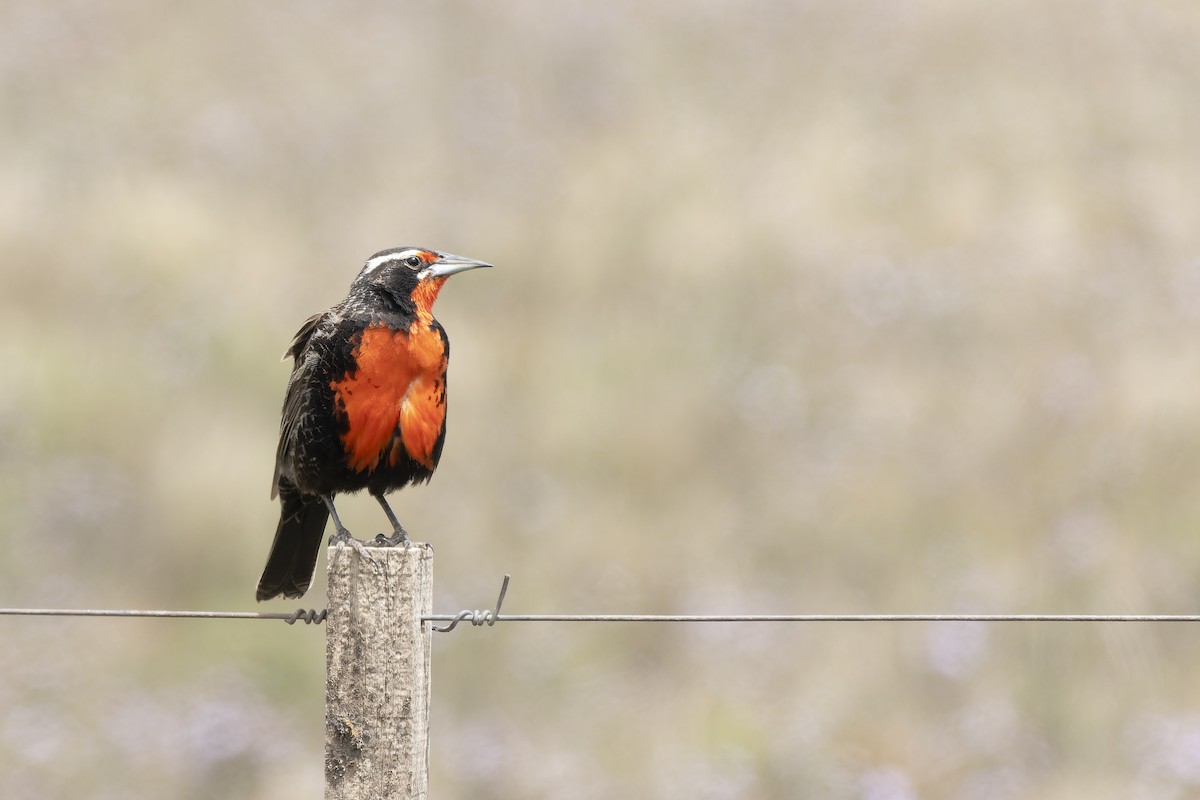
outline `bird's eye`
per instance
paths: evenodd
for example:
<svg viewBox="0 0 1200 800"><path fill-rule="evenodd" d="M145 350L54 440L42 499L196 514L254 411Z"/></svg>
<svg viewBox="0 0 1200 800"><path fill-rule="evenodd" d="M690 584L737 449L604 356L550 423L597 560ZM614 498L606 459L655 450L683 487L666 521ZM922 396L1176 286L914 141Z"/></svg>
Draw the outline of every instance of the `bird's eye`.
<svg viewBox="0 0 1200 800"><path fill-rule="evenodd" d="M422 264L422 260L417 256L412 256L406 259L405 258L405 263L409 266L414 269L418 267Z"/></svg>

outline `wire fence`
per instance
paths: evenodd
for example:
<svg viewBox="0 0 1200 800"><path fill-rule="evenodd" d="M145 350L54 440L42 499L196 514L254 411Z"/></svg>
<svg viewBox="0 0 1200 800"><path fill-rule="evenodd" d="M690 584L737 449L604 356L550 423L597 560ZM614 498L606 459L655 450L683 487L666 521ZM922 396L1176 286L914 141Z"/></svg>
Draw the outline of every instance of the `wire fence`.
<svg viewBox="0 0 1200 800"><path fill-rule="evenodd" d="M504 622L603 623L893 623L916 622L942 623L957 622L1014 623L1200 623L1200 615L1138 614L923 614L805 614L785 615L751 614L678 615L672 614L497 614L490 610L465 610L455 614L430 614L422 617L423 623L445 622L450 624L433 628L440 632L449 632L465 621L476 627ZM259 612L171 610L5 608L0 608L0 616L154 618L271 620L294 623L319 624L326 620L327 610L302 609L292 612Z"/></svg>
<svg viewBox="0 0 1200 800"><path fill-rule="evenodd" d="M513 614L493 615L490 611L481 612L469 611L455 615L439 614L424 616L423 621L469 622L477 626L499 622L632 623L797 623L844 622L886 623L909 622L1040 622L1109 623L1119 622L1136 623L1200 623L1200 615L1114 614L830 614L756 615L750 614L704 615L606 614Z"/></svg>
<svg viewBox="0 0 1200 800"><path fill-rule="evenodd" d="M939 623L962 622L1003 623L1200 623L1200 615L1036 613L1032 614L914 613L884 614L723 614L701 615L679 614L500 614L509 579L506 574L495 608L488 610L464 610L454 614L432 614L421 617L424 623L445 622L444 626L431 626L437 632L450 632L461 623L468 622L474 627L491 626L501 622L607 623L893 623L916 622ZM272 620L293 625L298 622L320 624L326 620L328 610L298 609L293 612L249 612L227 611L91 609L20 608L0 608L0 616L154 618Z"/></svg>
<svg viewBox="0 0 1200 800"><path fill-rule="evenodd" d="M300 621L310 624L318 624L326 620L327 610L322 611L299 609L294 612L247 612L225 611L163 610L85 609L17 608L0 608L0 616L80 617L164 618L281 620L290 625Z"/></svg>

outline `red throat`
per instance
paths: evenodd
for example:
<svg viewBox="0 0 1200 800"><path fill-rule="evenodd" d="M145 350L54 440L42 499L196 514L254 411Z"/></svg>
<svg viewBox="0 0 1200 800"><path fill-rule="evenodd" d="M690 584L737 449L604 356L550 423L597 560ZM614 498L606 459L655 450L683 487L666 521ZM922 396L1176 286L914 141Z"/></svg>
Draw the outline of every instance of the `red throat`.
<svg viewBox="0 0 1200 800"><path fill-rule="evenodd" d="M417 308L418 316L422 319L427 321L432 315L432 308L442 287L446 281L447 277L438 277L420 281L412 293L412 298Z"/></svg>

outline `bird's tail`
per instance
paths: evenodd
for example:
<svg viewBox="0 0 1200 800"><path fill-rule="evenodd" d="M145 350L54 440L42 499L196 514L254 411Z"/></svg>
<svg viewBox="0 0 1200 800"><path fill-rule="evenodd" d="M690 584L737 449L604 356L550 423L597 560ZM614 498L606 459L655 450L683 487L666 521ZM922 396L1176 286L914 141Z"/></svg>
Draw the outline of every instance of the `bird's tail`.
<svg viewBox="0 0 1200 800"><path fill-rule="evenodd" d="M279 495L281 503L281 515L268 559L257 588L256 597L259 602L282 595L289 598L298 598L304 595L312 580L329 513L327 508L319 496L302 494L290 481L281 477L279 481Z"/></svg>

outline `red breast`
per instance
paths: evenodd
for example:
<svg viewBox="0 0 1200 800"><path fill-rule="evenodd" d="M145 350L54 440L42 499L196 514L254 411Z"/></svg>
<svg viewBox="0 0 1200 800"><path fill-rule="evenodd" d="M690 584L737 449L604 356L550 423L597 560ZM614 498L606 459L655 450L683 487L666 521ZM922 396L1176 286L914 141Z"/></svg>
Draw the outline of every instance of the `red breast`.
<svg viewBox="0 0 1200 800"><path fill-rule="evenodd" d="M379 324L365 329L353 353L356 370L331 384L348 420L343 442L349 466L356 471L372 471L386 458L390 466L398 463L402 449L411 459L430 470L434 469L433 450L445 423L446 400L445 394L446 353L441 333L432 326L427 304L407 331L391 329Z"/></svg>

